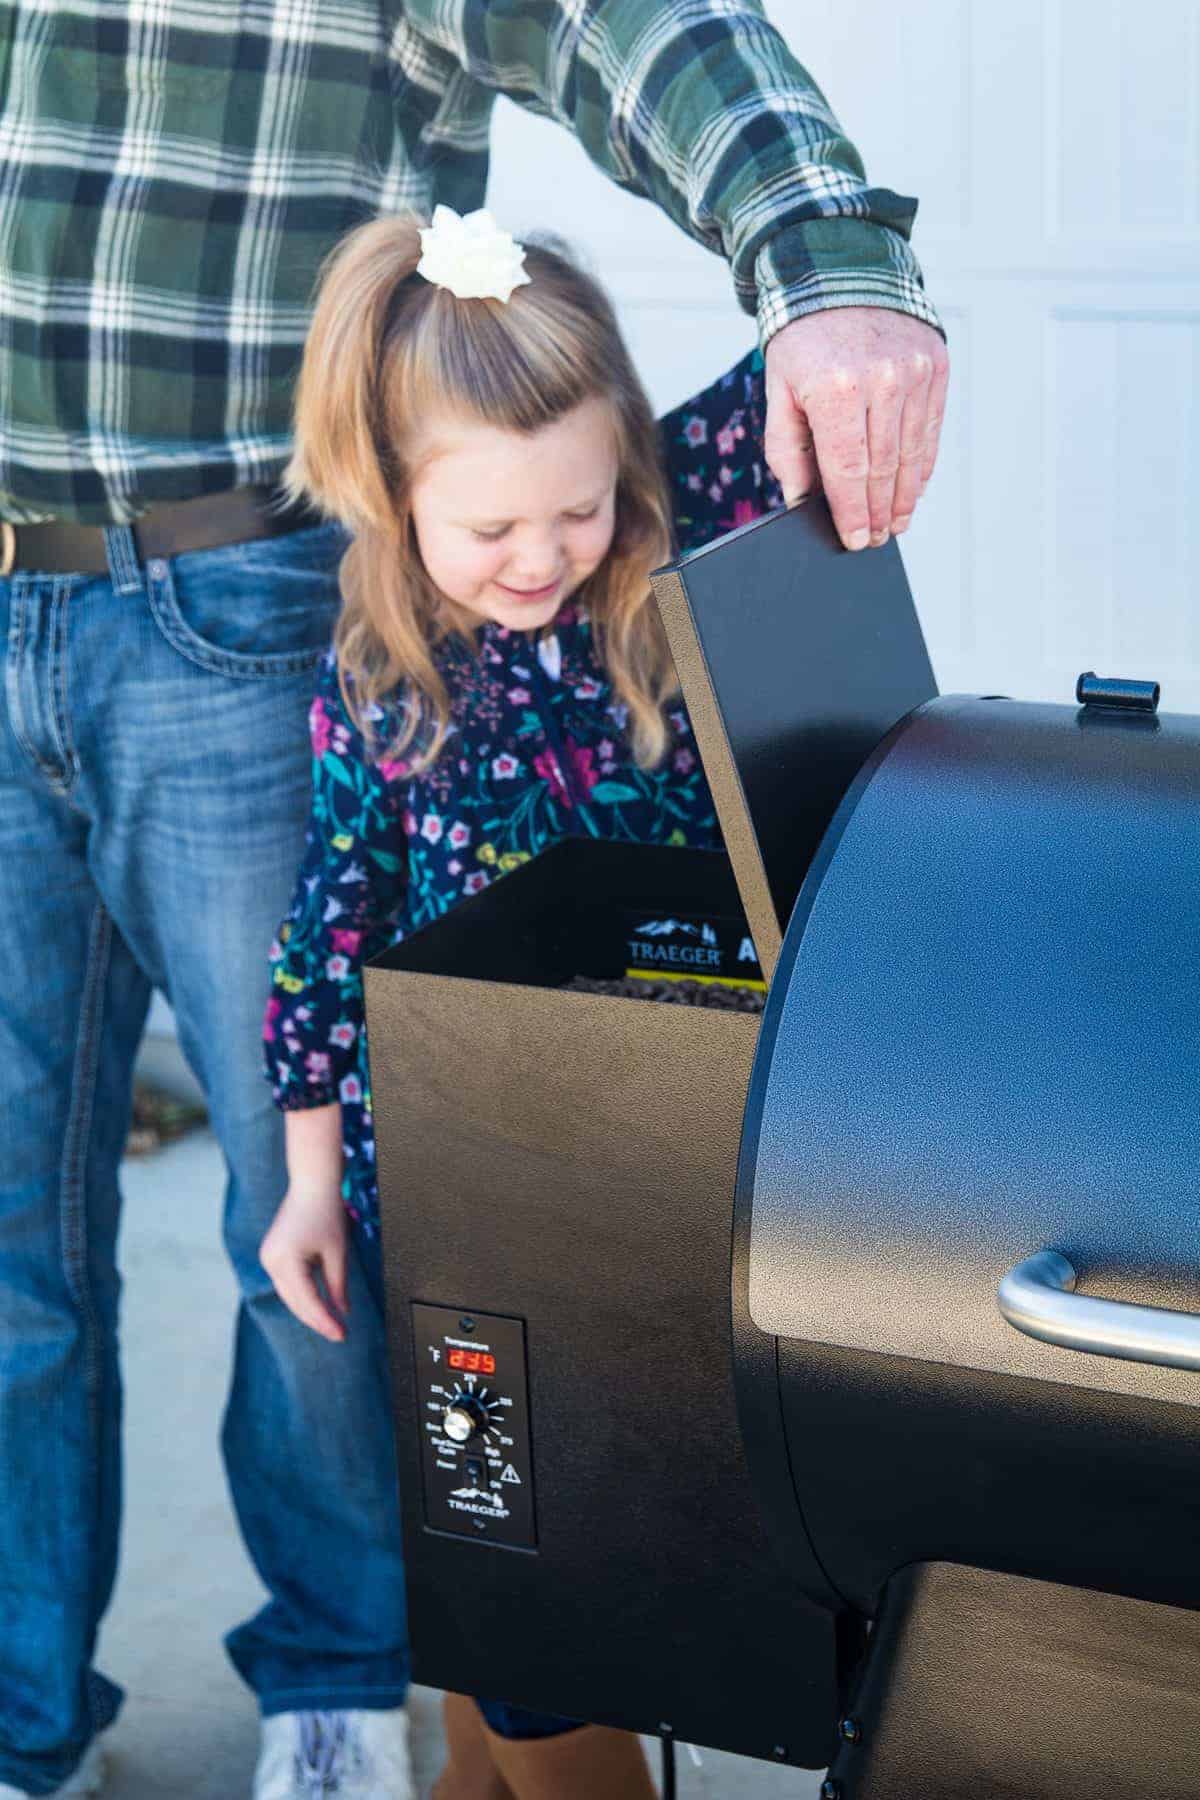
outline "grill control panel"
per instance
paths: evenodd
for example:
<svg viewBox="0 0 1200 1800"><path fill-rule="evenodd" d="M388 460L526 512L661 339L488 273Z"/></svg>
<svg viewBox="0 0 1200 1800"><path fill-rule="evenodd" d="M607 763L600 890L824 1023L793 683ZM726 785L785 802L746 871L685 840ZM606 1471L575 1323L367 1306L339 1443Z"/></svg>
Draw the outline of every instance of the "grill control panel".
<svg viewBox="0 0 1200 1800"><path fill-rule="evenodd" d="M524 1323L520 1319L417 1303L412 1308L426 1526L432 1529L512 1547L534 1549L536 1541Z"/></svg>

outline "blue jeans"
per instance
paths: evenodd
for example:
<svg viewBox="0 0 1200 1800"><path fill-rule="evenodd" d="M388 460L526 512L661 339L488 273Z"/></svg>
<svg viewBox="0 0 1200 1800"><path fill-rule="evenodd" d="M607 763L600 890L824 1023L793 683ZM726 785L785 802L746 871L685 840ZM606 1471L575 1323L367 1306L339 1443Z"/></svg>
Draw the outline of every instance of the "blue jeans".
<svg viewBox="0 0 1200 1800"><path fill-rule="evenodd" d="M121 1692L91 1665L116 1566L121 1491L117 1173L129 1116L132 1065L153 986L169 995L189 1062L203 1085L229 1173L223 1231L241 1295L222 1444L232 1496L247 1547L272 1599L226 1640L233 1661L268 1713L302 1708L393 1707L406 1699L408 1661L394 1460L387 1420L386 1361L378 1310L364 1303L346 1345L328 1345L296 1322L276 1298L257 1251L285 1187L281 1124L261 1073L259 1042L269 941L286 910L302 847L310 777L306 722L316 654L328 641L337 603L338 527L138 563L129 528L109 530L107 576L18 574L0 582L0 618L7 646L5 707L0 714L0 1702L0 1780L42 1795L61 1783L119 1707Z"/></svg>

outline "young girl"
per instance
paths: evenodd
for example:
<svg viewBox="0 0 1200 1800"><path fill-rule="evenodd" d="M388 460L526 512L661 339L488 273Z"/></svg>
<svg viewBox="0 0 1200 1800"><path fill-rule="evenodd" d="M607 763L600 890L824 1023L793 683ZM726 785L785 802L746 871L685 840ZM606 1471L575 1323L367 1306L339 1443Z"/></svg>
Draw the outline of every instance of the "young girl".
<svg viewBox="0 0 1200 1800"><path fill-rule="evenodd" d="M649 585L651 568L779 501L759 462L763 379L757 354L658 430L602 290L554 248L517 245L482 213L462 220L440 207L430 230L402 217L372 221L345 239L326 269L300 379L290 485L353 532L340 574L344 605L310 713L315 787L306 849L292 908L272 950L273 984L264 1027L268 1069L286 1120L289 1187L261 1255L283 1301L316 1332L336 1342L347 1329L347 1218L376 1303L381 1294L371 1108L360 973L364 961L569 833L704 847L717 841L714 813ZM451 1763L437 1790L440 1800L502 1800L515 1794L617 1800L654 1793L637 1739L481 1701L484 1717L453 1696L446 1707ZM661 460L664 443L677 499L674 518Z"/></svg>

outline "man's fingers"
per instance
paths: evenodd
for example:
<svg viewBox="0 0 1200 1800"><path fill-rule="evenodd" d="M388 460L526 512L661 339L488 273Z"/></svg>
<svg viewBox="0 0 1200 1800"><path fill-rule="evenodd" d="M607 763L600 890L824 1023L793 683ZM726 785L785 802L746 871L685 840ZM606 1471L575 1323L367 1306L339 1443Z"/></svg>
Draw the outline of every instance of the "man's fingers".
<svg viewBox="0 0 1200 1800"><path fill-rule="evenodd" d="M893 501L900 461L901 418L904 398L897 386L893 372L889 373L879 384L869 403L867 415L867 434L869 465L867 488L871 545L878 546L885 542L890 532L893 513Z"/></svg>
<svg viewBox="0 0 1200 1800"><path fill-rule="evenodd" d="M869 466L866 411L861 399L838 383L810 405L810 420L821 481L838 533L848 550L862 549L870 540L871 524L867 485Z"/></svg>
<svg viewBox="0 0 1200 1800"><path fill-rule="evenodd" d="M811 492L818 484L818 466L808 419L789 388L784 383L768 383L768 416L763 442L765 457L782 490L785 502L790 504Z"/></svg>
<svg viewBox="0 0 1200 1800"><path fill-rule="evenodd" d="M923 438L922 466L921 477L923 487L931 477L937 456L946 401L949 376L949 361L944 351L935 361L930 387Z"/></svg>
<svg viewBox="0 0 1200 1800"><path fill-rule="evenodd" d="M802 316L781 328L766 345L767 456L789 495L800 489L791 424L799 414L811 428L820 479L842 540L850 550L885 541L892 529L903 529L933 468L948 376L948 356L939 333L923 321L886 308L832 307Z"/></svg>
<svg viewBox="0 0 1200 1800"><path fill-rule="evenodd" d="M899 426L899 463L896 475L889 525L891 532L900 533L906 529L922 490L925 442L930 384L927 380L912 388L905 400Z"/></svg>
<svg viewBox="0 0 1200 1800"><path fill-rule="evenodd" d="M820 486L819 466L814 444L811 438L796 447L793 477L789 483L780 482L786 503L790 504L811 494Z"/></svg>

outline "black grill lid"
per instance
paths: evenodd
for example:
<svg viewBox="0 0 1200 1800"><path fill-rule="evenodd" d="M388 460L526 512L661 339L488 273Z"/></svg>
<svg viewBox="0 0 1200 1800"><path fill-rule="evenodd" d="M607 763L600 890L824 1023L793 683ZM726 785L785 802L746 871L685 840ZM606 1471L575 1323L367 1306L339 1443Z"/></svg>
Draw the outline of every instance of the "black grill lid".
<svg viewBox="0 0 1200 1800"><path fill-rule="evenodd" d="M740 1183L753 1194L747 1291L753 1323L769 1335L1129 1395L1200 1405L1200 1374L1180 1368L1046 1342L1013 1328L997 1305L1000 1280L1037 1251L1053 1249L1070 1262L1086 1296L1200 1314L1196 1189L1200 1134L1196 1095L1200 1056L1200 718L954 696L924 707L889 738L844 803L793 916L765 1016L746 1115Z"/></svg>
<svg viewBox="0 0 1200 1800"><path fill-rule="evenodd" d="M760 962L769 980L777 961L782 935L813 854L842 797L873 748L900 718L938 691L897 546L847 553L839 542L825 500L819 496L765 516L651 575Z"/></svg>

